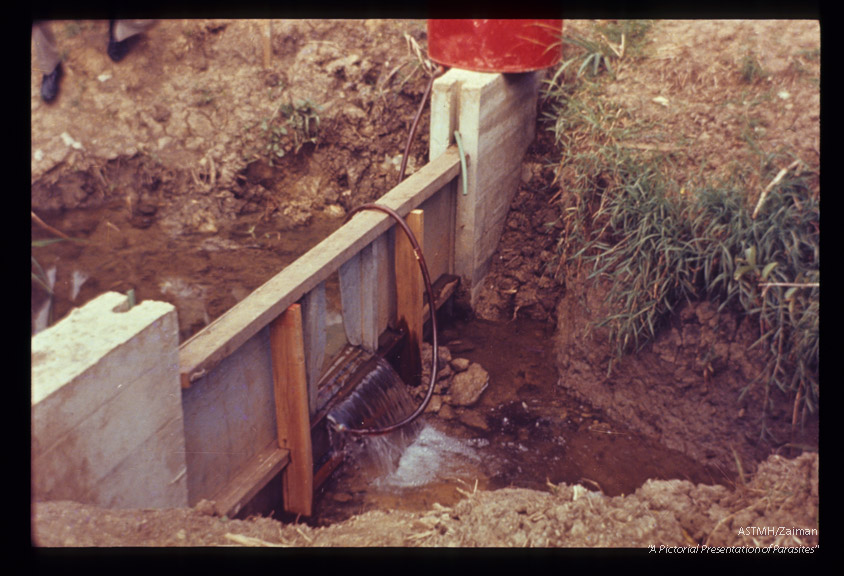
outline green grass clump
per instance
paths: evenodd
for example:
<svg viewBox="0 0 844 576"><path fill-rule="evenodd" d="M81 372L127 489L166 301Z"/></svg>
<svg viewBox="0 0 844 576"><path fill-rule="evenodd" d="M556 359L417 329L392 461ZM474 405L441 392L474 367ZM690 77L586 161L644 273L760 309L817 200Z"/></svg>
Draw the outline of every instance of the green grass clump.
<svg viewBox="0 0 844 576"><path fill-rule="evenodd" d="M621 21L608 21L598 25L588 33L565 36L562 40L564 53L572 54L558 69L550 84L555 86L564 75L569 74L577 67L576 77L596 77L605 71L612 77L615 73L615 63L619 64L626 59L637 58L641 55L647 34L653 23L648 20L623 20Z"/></svg>
<svg viewBox="0 0 844 576"><path fill-rule="evenodd" d="M758 60L752 52L748 52L743 58L741 62L740 71L742 81L748 84L753 84L765 78L767 74Z"/></svg>
<svg viewBox="0 0 844 576"><path fill-rule="evenodd" d="M680 303L708 299L758 325L760 337L754 346L765 350L766 363L757 382L765 385L766 394L774 387L795 396L795 409L816 410L818 399L819 331L819 199L811 184L815 173L801 173L782 179L769 192L756 215L740 179L727 184L669 182L655 156L646 161L621 144L641 129L620 109L613 109L602 100L600 82L586 73L597 57L581 61L580 73L561 82L566 73L559 70L545 89L544 116L555 136L561 154L557 169L563 230L558 243L558 275L586 268L591 279L608 282L611 314L596 323L606 328L617 357L638 351L651 342ZM763 71L751 57L742 66L748 82L755 82ZM777 163L763 166L760 175L770 182Z"/></svg>
<svg viewBox="0 0 844 576"><path fill-rule="evenodd" d="M242 138L245 143L250 142L245 146L252 151L247 154L246 160L251 160L255 157L263 157L270 165L289 154L298 154L306 144L318 145L320 141L321 107L307 99L287 102L278 105L272 115L243 128Z"/></svg>
<svg viewBox="0 0 844 576"><path fill-rule="evenodd" d="M619 355L638 350L656 336L660 326L681 302L708 299L719 303L719 310L731 309L758 323L761 336L754 346L765 347L769 359L764 371L765 384L800 395L810 411L816 409L818 394L819 326L819 201L812 196L807 184L799 179L790 180L769 197L755 220L744 201L744 193L728 189L702 189L686 198L667 195L651 172L643 171L637 178L628 173L618 187L604 191L600 207L592 217L592 233L575 257L591 263L591 277L609 279L611 287L609 298L616 312L598 323L607 327Z"/></svg>

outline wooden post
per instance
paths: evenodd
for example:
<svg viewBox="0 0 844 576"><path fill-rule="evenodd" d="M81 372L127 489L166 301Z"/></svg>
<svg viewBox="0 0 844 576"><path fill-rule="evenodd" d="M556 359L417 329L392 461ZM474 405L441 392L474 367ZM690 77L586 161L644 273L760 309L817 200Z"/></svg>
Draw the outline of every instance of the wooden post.
<svg viewBox="0 0 844 576"><path fill-rule="evenodd" d="M421 376L421 348L424 320L422 315L423 305L424 283L416 256L409 240L401 230L397 229L396 234L395 268L396 272L397 302L397 314L399 326L407 330L408 337L401 354L400 374L407 385L414 386L419 384ZM424 246L424 212L418 209L410 212L406 219L408 225L420 246Z"/></svg>
<svg viewBox="0 0 844 576"><path fill-rule="evenodd" d="M266 20L264 24L263 35L263 63L264 69L269 69L271 66L271 57L272 53L271 40L271 20Z"/></svg>
<svg viewBox="0 0 844 576"><path fill-rule="evenodd" d="M285 511L310 516L312 512L313 486L313 457L310 430L309 400L305 361L301 306L297 303L292 305L270 325L270 336L279 448L290 450L290 462L283 472L283 497Z"/></svg>

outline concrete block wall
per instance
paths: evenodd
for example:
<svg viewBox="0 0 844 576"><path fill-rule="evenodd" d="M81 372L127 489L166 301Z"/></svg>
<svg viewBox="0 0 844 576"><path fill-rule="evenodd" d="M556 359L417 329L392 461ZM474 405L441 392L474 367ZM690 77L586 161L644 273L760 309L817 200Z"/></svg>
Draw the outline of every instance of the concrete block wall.
<svg viewBox="0 0 844 576"><path fill-rule="evenodd" d="M459 130L464 150L469 158L467 170L467 193L464 194L462 181L457 185L456 227L454 264L456 273L463 278L464 285L470 288L471 300L474 306L500 238L510 203L518 187L522 161L527 148L534 139L537 100L542 72L515 74L494 74L452 69L435 81L431 98L430 158L434 159L455 141L454 132Z"/></svg>
<svg viewBox="0 0 844 576"><path fill-rule="evenodd" d="M31 342L31 427L32 487L34 500L72 500L107 508L151 508L182 507L187 505L187 485L181 387L178 368L178 322L175 308L167 303L146 301L129 309L126 295L110 292L100 296L53 326L35 335Z"/></svg>

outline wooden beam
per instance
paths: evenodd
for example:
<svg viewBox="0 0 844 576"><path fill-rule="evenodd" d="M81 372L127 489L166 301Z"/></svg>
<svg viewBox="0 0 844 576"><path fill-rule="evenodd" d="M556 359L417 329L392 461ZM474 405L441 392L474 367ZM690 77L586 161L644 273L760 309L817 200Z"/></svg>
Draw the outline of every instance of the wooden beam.
<svg viewBox="0 0 844 576"><path fill-rule="evenodd" d="M284 470L283 484L284 508L289 512L310 516L312 512L313 488L313 456L311 442L308 387L306 372L301 308L300 304L294 304L270 325L270 335L279 447L290 451L290 463Z"/></svg>
<svg viewBox="0 0 844 576"><path fill-rule="evenodd" d="M271 20L267 20L264 22L263 33L263 65L264 69L269 69L271 66L272 49L271 42L272 33L271 32Z"/></svg>
<svg viewBox="0 0 844 576"><path fill-rule="evenodd" d="M415 251L407 236L402 232L397 232L395 261L397 294L397 313L399 326L407 330L408 336L401 355L399 372L406 384L413 386L419 384L421 373L421 347L424 322L423 315L424 283ZM420 246L424 245L424 211L416 209L410 212L406 219L408 225Z"/></svg>
<svg viewBox="0 0 844 576"><path fill-rule="evenodd" d="M212 369L221 361L315 287L326 279L348 260L394 225L389 215L374 211L364 211L257 289L227 312L180 346L179 361L183 385L187 386ZM438 192L460 173L460 159L456 147L452 147L406 179L377 201L404 215Z"/></svg>
<svg viewBox="0 0 844 576"><path fill-rule="evenodd" d="M253 458L246 466L242 467L232 481L214 497L215 509L220 516L234 517L241 509L247 503L279 473L289 463L289 451L279 448L274 441Z"/></svg>

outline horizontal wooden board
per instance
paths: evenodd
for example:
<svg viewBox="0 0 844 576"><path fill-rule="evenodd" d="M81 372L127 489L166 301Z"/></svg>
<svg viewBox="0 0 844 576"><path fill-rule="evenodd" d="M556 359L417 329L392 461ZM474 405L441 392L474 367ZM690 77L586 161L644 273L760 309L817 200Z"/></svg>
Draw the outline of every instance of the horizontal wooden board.
<svg viewBox="0 0 844 576"><path fill-rule="evenodd" d="M382 234L388 231L394 224L389 215L375 211L363 211L323 241L257 289L231 309L180 346L179 360L182 383L185 388L205 374L283 312L289 306L297 301L336 271L340 266ZM382 197L378 203L391 208L403 216L438 192L460 173L460 159L456 147L451 147L447 151L413 174Z"/></svg>
<svg viewBox="0 0 844 576"><path fill-rule="evenodd" d="M246 503L250 500L273 478L289 463L289 452L278 447L277 443L274 441L240 469L236 477L219 492L214 499L216 512L221 515L231 517L235 516Z"/></svg>

